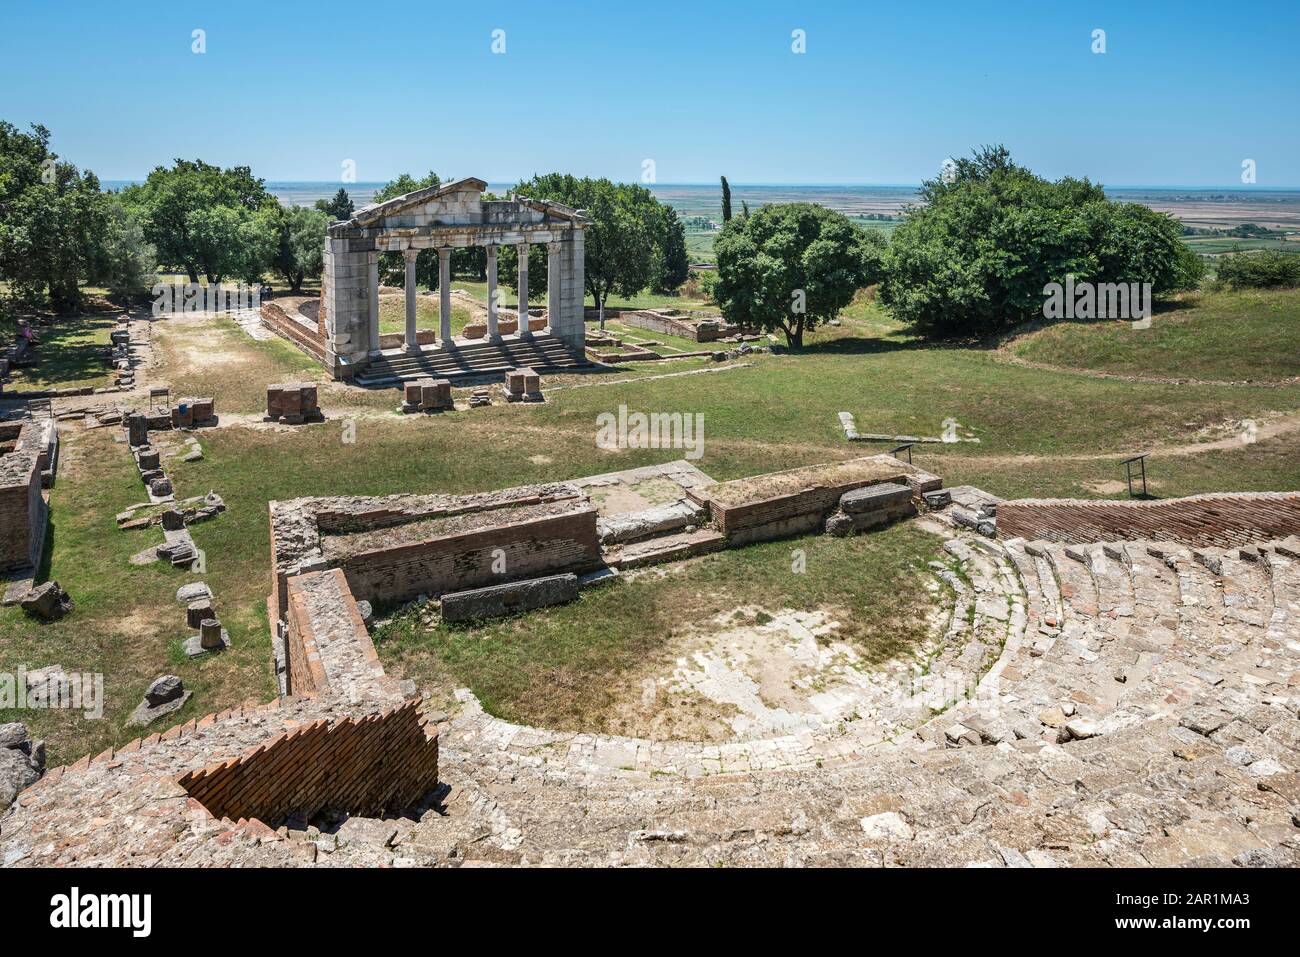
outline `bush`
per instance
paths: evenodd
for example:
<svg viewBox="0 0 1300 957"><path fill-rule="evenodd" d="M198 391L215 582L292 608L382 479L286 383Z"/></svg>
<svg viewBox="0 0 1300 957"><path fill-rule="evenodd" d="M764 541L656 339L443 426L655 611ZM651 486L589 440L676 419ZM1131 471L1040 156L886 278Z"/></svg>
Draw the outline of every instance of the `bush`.
<svg viewBox="0 0 1300 957"><path fill-rule="evenodd" d="M1261 288L1294 287L1300 284L1300 255L1276 251L1265 251L1254 253L1239 253L1223 257L1217 264L1217 278L1219 282L1234 288Z"/></svg>
<svg viewBox="0 0 1300 957"><path fill-rule="evenodd" d="M1098 184L1067 177L1052 183L1013 163L1004 147L989 147L955 163L950 175L922 184L925 206L911 210L892 234L880 299L922 336L982 338L1043 316L1045 285L1074 276L1077 283L1151 283L1155 295L1196 286L1204 266L1181 238L1181 227L1174 219L1139 205L1111 202Z"/></svg>

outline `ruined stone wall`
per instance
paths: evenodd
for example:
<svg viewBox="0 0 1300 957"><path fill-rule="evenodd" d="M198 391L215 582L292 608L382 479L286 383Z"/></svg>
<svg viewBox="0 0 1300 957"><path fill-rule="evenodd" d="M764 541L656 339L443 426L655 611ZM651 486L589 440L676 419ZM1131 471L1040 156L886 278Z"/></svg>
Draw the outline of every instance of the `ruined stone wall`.
<svg viewBox="0 0 1300 957"><path fill-rule="evenodd" d="M409 600L420 594L434 595L567 571L584 572L596 568L601 561L595 508L581 508L559 515L511 525L503 525L352 556L340 565L354 594L371 601L394 602Z"/></svg>
<svg viewBox="0 0 1300 957"><path fill-rule="evenodd" d="M335 569L292 577L288 581L288 609L286 619L287 688L289 694L300 696L333 692L345 694L350 700L394 700L402 697L395 682L385 675L352 593L341 570Z"/></svg>
<svg viewBox="0 0 1300 957"><path fill-rule="evenodd" d="M1076 544L1120 540L1167 540L1198 547L1232 547L1300 534L1300 493L1217 493L1158 501L1023 500L1003 501L997 507L998 536L1007 539L1045 540Z"/></svg>
<svg viewBox="0 0 1300 957"><path fill-rule="evenodd" d="M318 333L313 334L312 330L302 323L296 321L286 314L283 308L274 302L264 302L261 306L261 316L263 323L274 332L287 340L318 361L323 363L327 361L324 336Z"/></svg>
<svg viewBox="0 0 1300 957"><path fill-rule="evenodd" d="M0 456L0 571L39 564L46 521L46 505L41 492L41 464L46 451L39 442L41 427L29 419L19 424L7 423L0 440L13 445L13 450Z"/></svg>
<svg viewBox="0 0 1300 957"><path fill-rule="evenodd" d="M878 455L826 465L787 470L719 484L688 492L692 499L708 507L714 524L726 537L730 546L818 531L846 492L876 484L897 483L908 485L916 496L941 484L938 478L887 455Z"/></svg>
<svg viewBox="0 0 1300 957"><path fill-rule="evenodd" d="M176 781L215 818L257 819L274 828L292 814L308 819L326 810L358 815L377 815L411 806L437 787L438 745L436 730L427 725L417 709L416 700L373 714L335 720L319 719L282 733L231 761L224 761L181 775Z"/></svg>

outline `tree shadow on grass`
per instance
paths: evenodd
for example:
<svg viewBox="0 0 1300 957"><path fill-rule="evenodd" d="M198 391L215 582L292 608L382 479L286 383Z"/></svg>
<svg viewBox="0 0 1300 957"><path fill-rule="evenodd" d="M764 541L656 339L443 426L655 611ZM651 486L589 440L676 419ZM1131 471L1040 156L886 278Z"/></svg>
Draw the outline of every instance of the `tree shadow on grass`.
<svg viewBox="0 0 1300 957"><path fill-rule="evenodd" d="M111 347L105 343L85 338L95 330L112 328L116 323L117 313L110 315L86 315L60 320L36 328L41 343L34 347L35 364L14 370L21 373L21 384L16 381L20 388L30 385L42 384L49 387L57 387L68 382L77 382L108 376Z"/></svg>
<svg viewBox="0 0 1300 957"><path fill-rule="evenodd" d="M801 349L791 349L784 344L773 346L773 353L797 356L822 355L867 355L955 347L960 344L953 343L931 342L917 338L901 339L855 336L843 336L832 339L804 344Z"/></svg>

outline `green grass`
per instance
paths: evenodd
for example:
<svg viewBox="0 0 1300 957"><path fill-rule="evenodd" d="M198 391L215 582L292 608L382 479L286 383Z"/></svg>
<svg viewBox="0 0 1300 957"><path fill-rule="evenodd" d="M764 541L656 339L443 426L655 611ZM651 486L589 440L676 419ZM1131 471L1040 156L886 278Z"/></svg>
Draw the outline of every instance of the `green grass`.
<svg viewBox="0 0 1300 957"><path fill-rule="evenodd" d="M385 295L380 297L380 333L405 333L405 295ZM417 329L436 331L440 329L440 308L438 296L419 295L417 299ZM451 327L453 336L460 336L464 326L472 321L471 310L467 307L453 302Z"/></svg>
<svg viewBox="0 0 1300 957"><path fill-rule="evenodd" d="M1241 290L1188 295L1177 308L1156 312L1148 329L1134 329L1128 321L1062 322L1018 339L1010 346L1015 356L1068 369L1085 369L1135 375L1220 380L1273 380L1300 376L1300 297L1294 291Z"/></svg>
<svg viewBox="0 0 1300 957"><path fill-rule="evenodd" d="M14 609L0 609L0 671L58 663L69 670L105 672L110 711L104 722L88 722L55 712L0 715L0 720L22 720L49 739L55 764L137 735L120 724L154 676L174 671L197 693L183 718L273 694L265 602L269 587L268 501L310 495L377 495L398 492L469 492L587 475L680 458L675 449L606 451L596 448L596 415L626 405L631 411L698 412L704 416L704 457L695 464L718 480L886 451L887 445L845 442L836 413L851 411L860 430L937 434L950 416L982 438L980 445L918 446L915 461L953 484L969 482L1004 496L1113 496L1123 453L1194 441L1199 430L1229 421L1300 411L1300 386L1234 387L1130 382L1013 365L989 348L929 346L910 337L865 295L844 312L842 325L817 331L802 355L756 356L745 369L696 360L630 365L615 372L544 377L549 401L537 407L500 406L433 417L396 416L397 391L329 388L321 394L332 420L286 432L236 426L197 432L206 453L201 463L165 462L181 497L217 490L230 511L192 531L206 554L218 612L235 640L231 653L199 663L177 661L175 648L186 632L174 588L191 577L159 565L131 566L129 556L161 538L159 533L119 531L112 516L145 496L126 450L111 433L66 425L60 478L53 494L54 539L49 571L78 601L73 615L54 625L35 625ZM469 684L503 714L540 715L576 723L604 707L590 686L616 682L629 663L663 651L662 637L639 622L642 595L654 610L681 602L754 601L765 606L851 601L860 579L865 602L891 600L886 575L902 561L879 549L907 538L905 530L845 542L808 538L810 562L819 554L837 574L787 581L789 542L730 552L700 562L688 594L629 584L584 596L580 605L485 628L392 635L382 652L389 667L440 682ZM193 324L169 319L155 325L157 375L171 382L173 393L213 394L219 415L262 412L267 382L321 376L321 369L280 339L257 343L225 319ZM1293 433L1222 451L1185 455L1157 452L1148 463L1155 494L1300 488L1300 446ZM1152 350L1147 361L1156 370L1206 366L1263 379L1281 373L1266 335L1242 351L1207 332L1177 364ZM1300 308L1300 291L1261 294L1204 293L1188 317L1238 315L1244 328L1279 323ZM863 647L874 647L873 611L861 607ZM660 380L652 375L696 367L729 370ZM356 413L356 443L343 443L343 414ZM614 629L603 637L579 612Z"/></svg>
<svg viewBox="0 0 1300 957"><path fill-rule="evenodd" d="M35 328L41 343L34 349L38 360L34 365L14 368L12 390L28 390L100 387L110 384L113 370L109 362L110 334L122 312L114 311L73 317L64 317L36 323ZM12 330L6 330L7 340Z"/></svg>
<svg viewBox="0 0 1300 957"><path fill-rule="evenodd" d="M377 645L385 667L436 688L473 687L488 711L506 719L570 730L606 730L615 701L639 693L628 685L629 674L649 667L671 672L676 639L743 605L758 605L770 611L832 609L845 627L836 635L853 643L868 660L878 662L911 652L926 635L926 614L932 601L918 573L927 561L941 557L941 540L909 525L852 538L813 536L718 553L692 563L689 575L645 576L584 592L576 603L480 625L421 625L417 609L406 612L376 632ZM792 571L792 549L804 549L808 570L797 574ZM763 611L753 623L772 619Z"/></svg>

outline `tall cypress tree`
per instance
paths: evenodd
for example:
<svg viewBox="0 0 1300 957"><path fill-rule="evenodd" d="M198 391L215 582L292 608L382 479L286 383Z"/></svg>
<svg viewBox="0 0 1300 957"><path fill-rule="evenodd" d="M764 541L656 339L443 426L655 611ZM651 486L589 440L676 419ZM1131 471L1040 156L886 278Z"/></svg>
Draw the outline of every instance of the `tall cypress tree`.
<svg viewBox="0 0 1300 957"><path fill-rule="evenodd" d="M729 185L725 176L721 176L722 203L722 218L724 223L732 219L731 194Z"/></svg>

